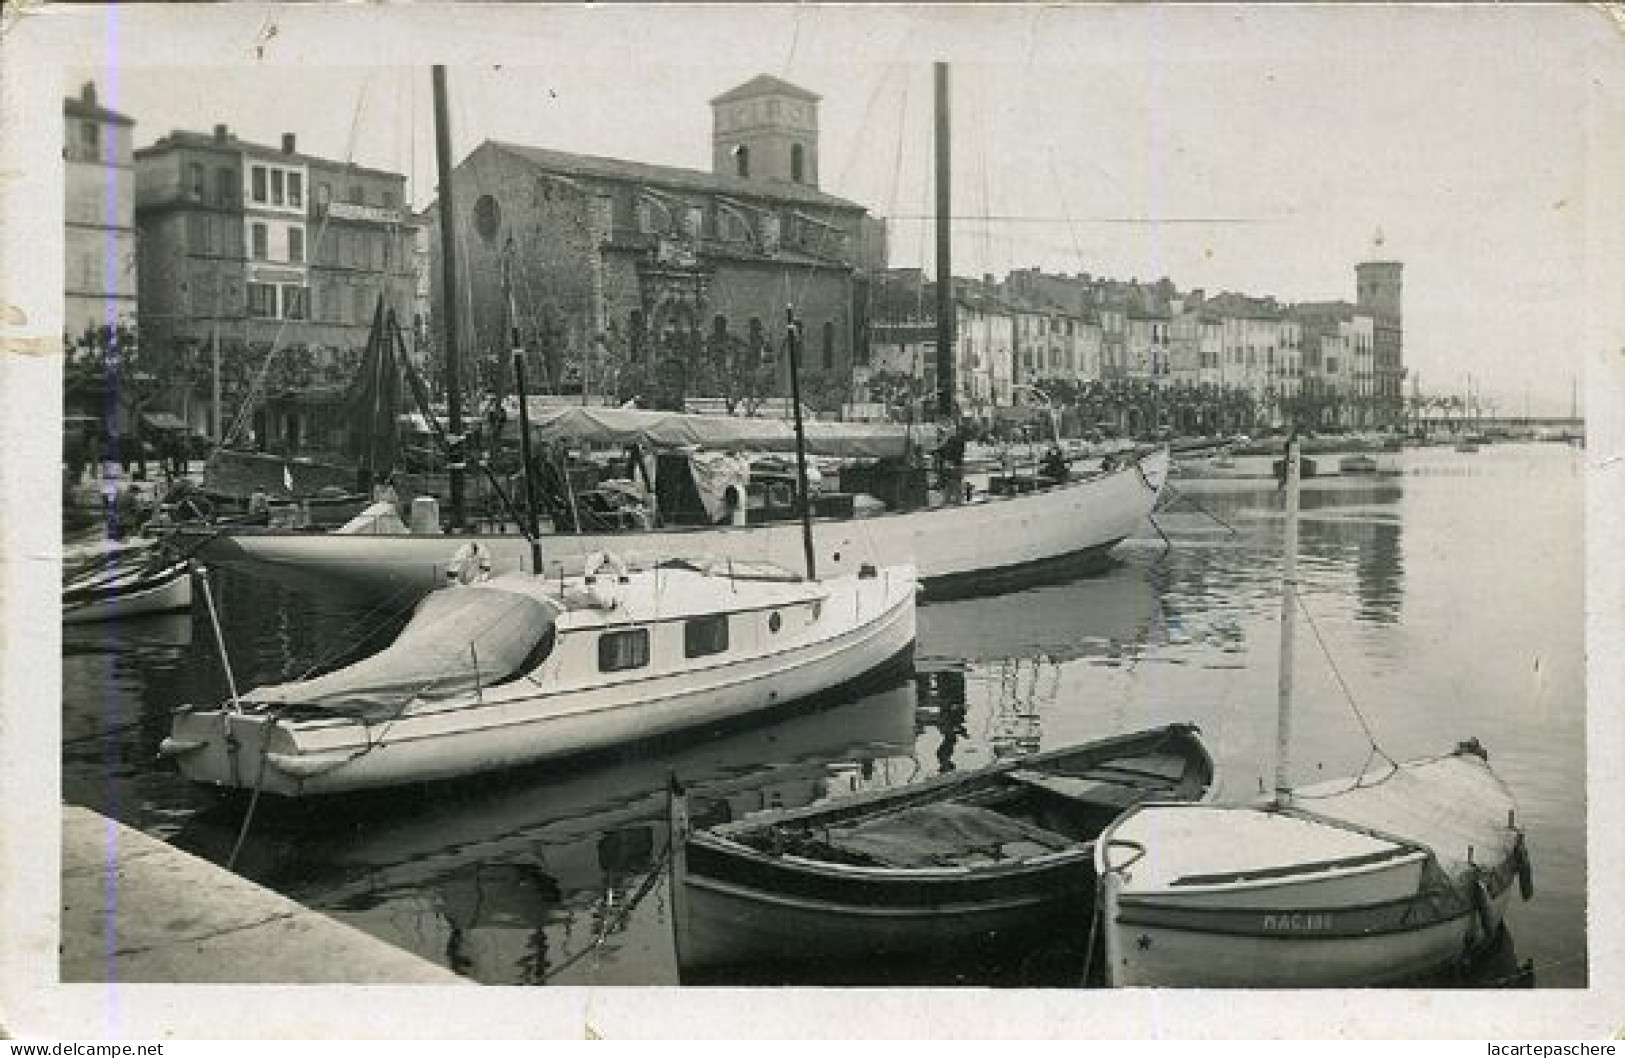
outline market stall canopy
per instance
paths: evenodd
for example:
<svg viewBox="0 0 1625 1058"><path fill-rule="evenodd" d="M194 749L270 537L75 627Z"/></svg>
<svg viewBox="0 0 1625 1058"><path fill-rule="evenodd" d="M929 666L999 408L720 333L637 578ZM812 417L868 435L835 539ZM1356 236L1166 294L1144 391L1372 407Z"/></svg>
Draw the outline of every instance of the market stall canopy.
<svg viewBox="0 0 1625 1058"><path fill-rule="evenodd" d="M528 408L533 434L543 440L573 441L617 445L638 443L658 448L696 446L714 450L780 452L795 450L795 429L791 420L718 415L701 415L636 409L546 405L531 397ZM931 450L940 442L935 426L811 421L804 423L808 452L817 455L846 458L904 458L911 442L916 449Z"/></svg>

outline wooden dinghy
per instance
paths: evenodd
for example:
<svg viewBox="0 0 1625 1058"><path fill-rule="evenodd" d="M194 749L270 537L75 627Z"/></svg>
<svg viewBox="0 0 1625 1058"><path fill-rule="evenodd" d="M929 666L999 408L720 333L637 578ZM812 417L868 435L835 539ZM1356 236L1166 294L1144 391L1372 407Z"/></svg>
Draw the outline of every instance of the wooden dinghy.
<svg viewBox="0 0 1625 1058"><path fill-rule="evenodd" d="M187 610L192 604L192 583L187 562L165 555L157 548L135 554L115 553L76 573L64 585L62 599L64 624L81 624Z"/></svg>
<svg viewBox="0 0 1625 1058"><path fill-rule="evenodd" d="M1476 743L1445 756L1401 764L1385 774L1299 787L1284 804L1145 806L1124 816L1104 835L1095 852L1102 877L1107 980L1114 986L1269 987L1346 987L1391 985L1424 979L1469 961L1496 940L1515 879L1527 899L1533 892L1530 864L1509 791L1489 768Z"/></svg>
<svg viewBox="0 0 1625 1058"><path fill-rule="evenodd" d="M1034 949L1058 929L1086 928L1095 902L1094 841L1113 819L1141 800L1202 801L1212 786L1212 763L1193 726L1175 725L1096 741L986 768L794 810L763 813L707 829L691 827L688 800L679 790L673 797L672 888L678 962L685 981L772 978L840 982L850 970L882 960L967 960L981 965Z"/></svg>

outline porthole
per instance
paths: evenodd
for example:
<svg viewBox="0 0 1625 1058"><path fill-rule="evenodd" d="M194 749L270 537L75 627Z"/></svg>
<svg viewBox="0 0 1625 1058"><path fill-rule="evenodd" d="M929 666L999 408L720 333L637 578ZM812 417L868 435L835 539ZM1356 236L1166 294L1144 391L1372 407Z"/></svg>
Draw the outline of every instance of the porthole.
<svg viewBox="0 0 1625 1058"><path fill-rule="evenodd" d="M770 615L768 625L770 632L775 633L779 632L782 626L782 619L780 613L775 611Z"/></svg>

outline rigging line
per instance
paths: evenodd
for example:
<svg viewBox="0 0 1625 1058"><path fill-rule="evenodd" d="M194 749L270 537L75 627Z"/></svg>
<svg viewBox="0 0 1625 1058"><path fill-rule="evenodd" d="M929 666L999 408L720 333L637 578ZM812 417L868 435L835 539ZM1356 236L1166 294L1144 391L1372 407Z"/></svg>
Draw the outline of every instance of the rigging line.
<svg viewBox="0 0 1625 1058"><path fill-rule="evenodd" d="M235 440L252 414L253 406L268 377L270 368L281 346L289 319L285 315L278 323L270 349L222 442L223 448ZM353 164L359 133L361 120L375 72L370 70L363 79L346 144L346 162ZM325 210L315 238L307 249L307 268L320 260L320 254L331 217ZM305 318L310 319L313 315L314 306L306 286ZM308 197L314 195L315 187L306 187L305 192ZM245 311L247 293L245 284Z"/></svg>
<svg viewBox="0 0 1625 1058"><path fill-rule="evenodd" d="M1142 226L1199 224L1261 225L1275 222L1267 218L1232 216L1074 216L1069 213L1057 215L1031 214L1003 214L990 212L979 214L953 214L950 220L1013 224L1035 224L1078 223L1104 225L1113 224ZM883 218L889 221L923 223L936 220L934 213L890 213Z"/></svg>
<svg viewBox="0 0 1625 1058"><path fill-rule="evenodd" d="M1356 700L1309 610L1301 598L1294 595L1294 602L1307 621L1335 677L1366 736L1373 751L1397 768L1397 763L1380 747L1369 724Z"/></svg>
<svg viewBox="0 0 1625 1058"><path fill-rule="evenodd" d="M848 152L840 183L844 186L852 178L864 132L872 127L875 109L881 93L894 68L889 68L871 89L865 104L862 118L853 131L851 139L852 147ZM824 218L827 226L823 227L817 239L813 256L823 260L835 236L837 208L832 204L826 208ZM792 279L791 290L795 296L791 300L791 304L799 304L811 285L816 265L808 261L801 269L799 288ZM863 237L862 223L853 233L849 252L859 248ZM816 207L808 206L808 213L814 212ZM849 320L849 337L851 329Z"/></svg>
<svg viewBox="0 0 1625 1058"><path fill-rule="evenodd" d="M1067 229L1072 240L1077 266L1081 271L1084 267L1085 256L1079 231L1073 219L1064 184L1059 176L1054 147L1051 145L1046 148L1045 154L1051 177L1056 189L1066 221Z"/></svg>

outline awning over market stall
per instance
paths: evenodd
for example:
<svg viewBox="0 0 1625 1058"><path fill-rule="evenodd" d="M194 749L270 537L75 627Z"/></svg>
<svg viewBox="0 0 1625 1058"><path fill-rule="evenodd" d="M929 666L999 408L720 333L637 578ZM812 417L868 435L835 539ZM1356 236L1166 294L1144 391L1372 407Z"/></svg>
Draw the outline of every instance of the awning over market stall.
<svg viewBox="0 0 1625 1058"><path fill-rule="evenodd" d="M794 451L795 429L791 420L737 416L684 414L627 408L559 407L531 399L528 408L533 434L541 439L617 445L641 444L659 448L694 446L713 450L775 452ZM900 458L906 455L911 441L916 450L932 450L940 442L934 426L810 421L805 423L807 449L815 455L845 458Z"/></svg>

